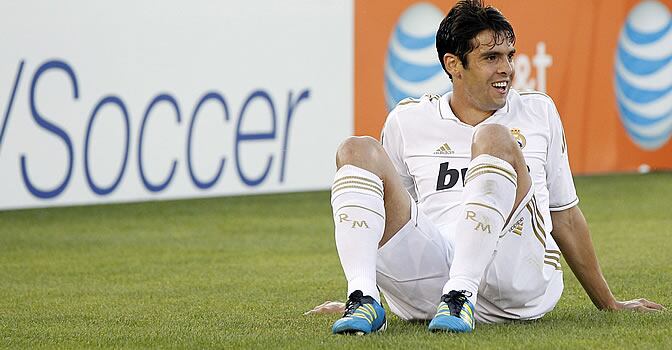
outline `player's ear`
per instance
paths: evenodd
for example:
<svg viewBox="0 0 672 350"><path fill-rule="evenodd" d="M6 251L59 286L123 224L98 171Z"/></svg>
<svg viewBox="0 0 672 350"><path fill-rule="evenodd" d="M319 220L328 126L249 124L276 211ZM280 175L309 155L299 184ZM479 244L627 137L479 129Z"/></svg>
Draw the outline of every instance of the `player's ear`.
<svg viewBox="0 0 672 350"><path fill-rule="evenodd" d="M457 78L461 78L461 74L462 66L460 59L456 56L447 52L443 57L444 64L447 72L453 77L453 79Z"/></svg>

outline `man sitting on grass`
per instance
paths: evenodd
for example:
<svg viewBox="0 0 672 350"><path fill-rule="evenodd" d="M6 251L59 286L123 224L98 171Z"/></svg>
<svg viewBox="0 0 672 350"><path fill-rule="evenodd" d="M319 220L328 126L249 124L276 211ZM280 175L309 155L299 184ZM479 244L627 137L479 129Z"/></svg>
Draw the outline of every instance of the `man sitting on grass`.
<svg viewBox="0 0 672 350"><path fill-rule="evenodd" d="M663 309L661 305L642 299L622 302L614 298L601 272L573 183L561 121L553 101L541 92L519 93L512 89L515 34L511 25L499 11L476 0L465 0L457 3L442 21L436 36L438 57L453 85L453 91L441 96L426 95L419 99L405 99L389 114L382 135L382 144L370 137L350 137L337 150L337 171L332 189L332 202L337 250L348 284L348 299L343 317L334 323L331 331L338 334L366 334L385 329L386 313L380 302L379 288L385 296L390 310L404 320L430 320L430 331L472 332L476 321L488 323L538 319L553 309L561 296L563 285L560 259L561 253L598 309L653 311Z"/></svg>

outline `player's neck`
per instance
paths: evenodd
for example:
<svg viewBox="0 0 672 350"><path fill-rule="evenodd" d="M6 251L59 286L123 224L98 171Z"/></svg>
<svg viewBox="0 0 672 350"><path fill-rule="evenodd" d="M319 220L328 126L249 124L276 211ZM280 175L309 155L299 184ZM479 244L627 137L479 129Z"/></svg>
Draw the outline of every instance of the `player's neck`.
<svg viewBox="0 0 672 350"><path fill-rule="evenodd" d="M454 114L459 120L468 125L475 126L479 124L494 114L495 111L484 111L473 107L473 105L469 104L467 98L454 91L449 101L450 107Z"/></svg>

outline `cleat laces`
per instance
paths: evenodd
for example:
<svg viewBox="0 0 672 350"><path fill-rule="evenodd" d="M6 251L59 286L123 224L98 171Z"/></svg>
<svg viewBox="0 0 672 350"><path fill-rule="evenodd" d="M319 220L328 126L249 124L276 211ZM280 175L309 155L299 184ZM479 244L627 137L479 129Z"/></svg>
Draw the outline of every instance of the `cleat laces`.
<svg viewBox="0 0 672 350"><path fill-rule="evenodd" d="M472 293L468 291L463 290L461 291L451 291L447 294L443 296L441 301L445 303L448 307L452 316L460 317L460 313L464 304L468 300L467 298L472 296Z"/></svg>
<svg viewBox="0 0 672 350"><path fill-rule="evenodd" d="M346 303L345 310L343 317L351 316L362 304L363 292L359 290L356 290L350 294Z"/></svg>

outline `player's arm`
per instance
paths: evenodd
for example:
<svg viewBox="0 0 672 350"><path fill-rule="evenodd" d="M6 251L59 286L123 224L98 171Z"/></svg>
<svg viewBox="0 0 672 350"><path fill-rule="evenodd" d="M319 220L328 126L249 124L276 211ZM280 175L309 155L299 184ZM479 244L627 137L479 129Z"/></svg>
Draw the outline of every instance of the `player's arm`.
<svg viewBox="0 0 672 350"><path fill-rule="evenodd" d="M559 114L553 103L549 99L548 108L550 138L549 141L546 168L546 178L549 194L549 207L553 224L552 234L570 268L583 287L590 298L598 309L605 310L633 310L648 311L661 310L662 306L644 299L638 299L626 301L618 301L611 292L598 263L586 220L577 204L579 202L570 169L566 143Z"/></svg>
<svg viewBox="0 0 672 350"><path fill-rule="evenodd" d="M559 247L571 269L596 307L602 310L623 310L628 309L649 312L663 309L662 305L643 299L638 299L627 301L619 301L613 296L600 268L590 235L586 220L578 206L560 211L551 212L553 227L552 235Z"/></svg>
<svg viewBox="0 0 672 350"><path fill-rule="evenodd" d="M619 301L614 298L600 268L592 242L586 219L577 204L578 200L569 164L567 147L561 121L554 104L550 103L548 107L550 136L546 166L547 182L549 193L549 206L553 226L552 235L571 269L596 307L605 310L621 310L626 309L646 311L661 310L662 306L644 299L639 299L627 301Z"/></svg>

